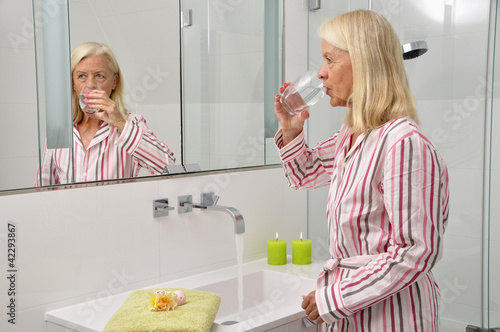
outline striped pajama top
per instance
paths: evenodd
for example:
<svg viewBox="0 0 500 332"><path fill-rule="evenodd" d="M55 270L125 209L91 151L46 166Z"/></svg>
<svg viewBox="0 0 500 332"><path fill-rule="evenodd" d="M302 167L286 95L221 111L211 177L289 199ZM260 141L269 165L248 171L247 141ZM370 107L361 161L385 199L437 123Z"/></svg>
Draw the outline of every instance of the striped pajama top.
<svg viewBox="0 0 500 332"><path fill-rule="evenodd" d="M297 189L310 189L330 185L327 205L327 218L329 234L329 246L334 268L322 272L316 292L316 300L319 313L330 331L439 331L439 290L430 271L443 254L443 236L448 219L449 201L448 172L443 159L411 119L402 118L387 123L358 137L353 147L347 152L351 140L350 128L344 125L338 133L313 149L308 149L302 133L287 145L283 146L281 130L275 135L275 143L279 149L287 180L290 186ZM342 262L365 261L353 267Z"/></svg>
<svg viewBox="0 0 500 332"><path fill-rule="evenodd" d="M164 167L175 162L175 157L169 148L155 136L148 127L144 118L140 115L128 113L126 124L121 134L116 127L114 127L104 121L85 151L79 132L76 125L73 126L73 149L65 148L49 149L45 146L41 168L38 169L34 186L63 184L136 177L143 166L152 174L162 174Z"/></svg>

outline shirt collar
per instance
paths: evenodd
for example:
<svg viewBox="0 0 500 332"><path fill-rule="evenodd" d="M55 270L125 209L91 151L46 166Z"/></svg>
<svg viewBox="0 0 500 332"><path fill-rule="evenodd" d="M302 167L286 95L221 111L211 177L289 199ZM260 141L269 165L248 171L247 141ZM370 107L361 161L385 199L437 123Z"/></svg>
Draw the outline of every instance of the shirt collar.
<svg viewBox="0 0 500 332"><path fill-rule="evenodd" d="M92 140L87 148L88 149L97 144L98 144L110 136L113 127L108 124L109 123L103 122ZM83 149L83 145L80 134L78 130L77 125L73 125L73 127L74 141L78 143Z"/></svg>

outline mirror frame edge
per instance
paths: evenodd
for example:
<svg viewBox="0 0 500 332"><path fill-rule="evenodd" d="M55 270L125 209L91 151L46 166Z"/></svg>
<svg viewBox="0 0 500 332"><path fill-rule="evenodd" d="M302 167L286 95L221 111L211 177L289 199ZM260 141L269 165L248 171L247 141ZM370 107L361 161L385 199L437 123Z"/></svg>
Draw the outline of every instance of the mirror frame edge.
<svg viewBox="0 0 500 332"><path fill-rule="evenodd" d="M21 194L27 194L60 190L86 188L113 185L128 183L136 183L152 181L161 181L171 179L175 179L187 177L207 176L219 174L236 173L248 172L252 171L273 169L282 167L282 164L272 164L270 165L265 165L251 166L227 169L221 169L190 172L171 174L144 176L137 178L130 178L98 181L60 185L14 189L0 191L0 197L5 196L9 196Z"/></svg>

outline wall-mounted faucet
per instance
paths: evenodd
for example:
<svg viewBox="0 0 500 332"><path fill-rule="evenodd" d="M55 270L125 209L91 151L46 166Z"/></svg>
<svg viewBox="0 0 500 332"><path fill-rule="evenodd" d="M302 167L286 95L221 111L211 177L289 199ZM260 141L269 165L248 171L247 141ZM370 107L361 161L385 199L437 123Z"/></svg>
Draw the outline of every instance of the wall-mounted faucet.
<svg viewBox="0 0 500 332"><path fill-rule="evenodd" d="M178 213L184 213L191 212L193 208L198 208L202 209L222 211L228 213L232 217L234 224L234 228L235 234L240 234L245 232L245 224L244 219L241 213L235 208L231 207L216 205L219 198L220 197L211 192L207 193L201 193L201 203L192 203L192 195L179 196L178 198L179 200Z"/></svg>

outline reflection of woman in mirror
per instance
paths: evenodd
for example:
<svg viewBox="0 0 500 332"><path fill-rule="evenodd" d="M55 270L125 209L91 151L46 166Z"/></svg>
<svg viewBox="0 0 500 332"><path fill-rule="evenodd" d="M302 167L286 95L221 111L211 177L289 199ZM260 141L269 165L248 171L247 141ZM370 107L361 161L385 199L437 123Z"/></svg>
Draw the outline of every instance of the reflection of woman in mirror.
<svg viewBox="0 0 500 332"><path fill-rule="evenodd" d="M120 68L112 51L108 46L93 42L87 42L78 46L71 55L71 65L73 88L73 164L70 149L45 149L41 168L37 173L36 186L136 177L143 166L152 174L162 174L164 167L176 161L173 154L165 144L159 140L148 127L144 118L140 115L129 113L124 104L124 90ZM84 86L90 87L89 91L81 92ZM82 92L82 101L88 105L81 104L79 99ZM74 168L73 175L71 171L72 163ZM98 111L93 113L87 109Z"/></svg>

